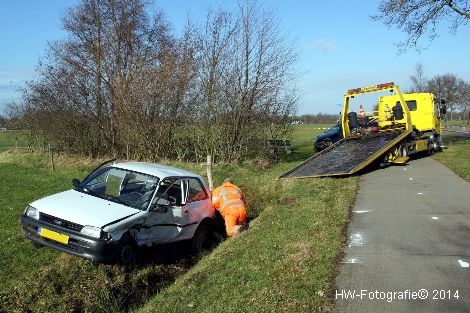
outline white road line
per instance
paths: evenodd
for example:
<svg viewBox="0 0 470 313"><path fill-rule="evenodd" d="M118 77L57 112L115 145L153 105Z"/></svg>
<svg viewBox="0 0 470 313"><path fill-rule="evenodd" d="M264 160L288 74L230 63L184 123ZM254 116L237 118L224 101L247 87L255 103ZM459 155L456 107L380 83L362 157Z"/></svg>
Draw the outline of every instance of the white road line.
<svg viewBox="0 0 470 313"><path fill-rule="evenodd" d="M363 238L362 234L358 233L355 233L350 236L350 242L348 246L348 247L357 246L363 246Z"/></svg>
<svg viewBox="0 0 470 313"><path fill-rule="evenodd" d="M409 180L412 181L414 179L410 177Z"/></svg>
<svg viewBox="0 0 470 313"><path fill-rule="evenodd" d="M417 195L423 195L423 193L422 192L418 192Z"/></svg>
<svg viewBox="0 0 470 313"><path fill-rule="evenodd" d="M351 212L359 214L365 213L368 213L370 211L366 210L358 210L354 211Z"/></svg>
<svg viewBox="0 0 470 313"><path fill-rule="evenodd" d="M439 220L439 218L434 216L431 218L434 220Z"/></svg>
<svg viewBox="0 0 470 313"><path fill-rule="evenodd" d="M462 268L468 268L470 264L469 263L462 260L458 260L459 263Z"/></svg>
<svg viewBox="0 0 470 313"><path fill-rule="evenodd" d="M348 258L342 263L349 264L362 264L362 260L361 262L359 259L352 257L354 258Z"/></svg>

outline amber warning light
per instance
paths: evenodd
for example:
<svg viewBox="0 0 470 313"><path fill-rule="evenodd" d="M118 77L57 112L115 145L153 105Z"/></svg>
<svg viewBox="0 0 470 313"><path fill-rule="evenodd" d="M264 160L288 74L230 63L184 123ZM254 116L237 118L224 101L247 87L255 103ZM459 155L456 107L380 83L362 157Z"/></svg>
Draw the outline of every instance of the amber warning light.
<svg viewBox="0 0 470 313"><path fill-rule="evenodd" d="M394 85L393 81L388 83L380 84L372 86L365 87L353 89L348 90L348 94L364 93L377 91L385 89L392 88Z"/></svg>

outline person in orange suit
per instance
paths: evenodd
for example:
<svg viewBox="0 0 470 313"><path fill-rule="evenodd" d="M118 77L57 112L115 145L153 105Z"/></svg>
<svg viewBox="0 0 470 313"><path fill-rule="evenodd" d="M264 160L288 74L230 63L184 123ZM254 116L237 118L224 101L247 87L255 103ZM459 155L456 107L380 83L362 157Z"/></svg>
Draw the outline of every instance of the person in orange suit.
<svg viewBox="0 0 470 313"><path fill-rule="evenodd" d="M245 196L241 189L235 185L233 183L232 179L226 178L221 186L213 190L212 197L212 202L214 206L220 213L224 219L227 235L231 237L232 236L239 233L240 227L246 224L246 207Z"/></svg>

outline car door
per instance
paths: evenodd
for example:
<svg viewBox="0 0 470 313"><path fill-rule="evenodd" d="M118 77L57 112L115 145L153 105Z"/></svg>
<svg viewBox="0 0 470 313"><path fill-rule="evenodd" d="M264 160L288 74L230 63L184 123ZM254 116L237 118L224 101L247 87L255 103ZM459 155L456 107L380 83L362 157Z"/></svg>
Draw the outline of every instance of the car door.
<svg viewBox="0 0 470 313"><path fill-rule="evenodd" d="M188 211L189 215L189 219L188 224L196 224L206 217L213 217L213 207L207 191L203 184L198 178L193 177L185 179L186 206L185 207Z"/></svg>
<svg viewBox="0 0 470 313"><path fill-rule="evenodd" d="M152 245L170 242L180 235L185 226L188 224L189 218L188 210L184 208L185 197L184 190L184 180L181 178L167 178L160 183L145 220L141 228L136 235L138 242L142 245Z"/></svg>
<svg viewBox="0 0 470 313"><path fill-rule="evenodd" d="M333 140L331 141L336 142L342 139L342 128L341 126L337 126L337 128L336 128L333 136Z"/></svg>

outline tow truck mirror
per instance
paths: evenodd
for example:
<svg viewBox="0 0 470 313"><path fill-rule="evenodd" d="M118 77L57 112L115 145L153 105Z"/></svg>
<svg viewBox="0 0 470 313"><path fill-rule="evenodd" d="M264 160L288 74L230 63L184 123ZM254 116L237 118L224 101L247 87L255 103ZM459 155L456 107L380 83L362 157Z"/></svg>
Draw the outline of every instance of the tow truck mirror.
<svg viewBox="0 0 470 313"><path fill-rule="evenodd" d="M447 108L445 104L442 104L440 108L440 111L441 115L445 115L447 111Z"/></svg>
<svg viewBox="0 0 470 313"><path fill-rule="evenodd" d="M74 187L78 187L79 183L80 185L80 180L79 180L75 178L74 177L71 181L71 182Z"/></svg>

